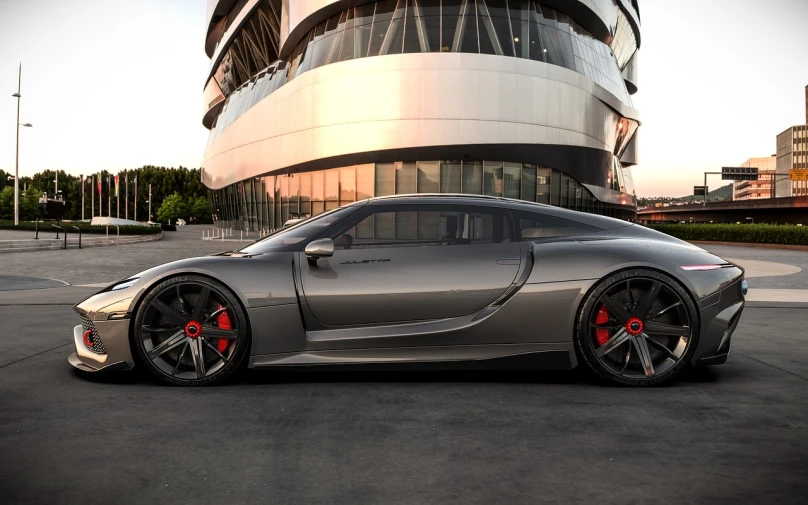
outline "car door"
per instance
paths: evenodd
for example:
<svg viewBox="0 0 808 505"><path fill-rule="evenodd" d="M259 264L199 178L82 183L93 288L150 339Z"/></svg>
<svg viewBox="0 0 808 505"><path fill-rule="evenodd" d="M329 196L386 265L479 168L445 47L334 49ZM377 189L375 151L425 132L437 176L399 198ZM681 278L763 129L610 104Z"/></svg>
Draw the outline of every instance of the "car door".
<svg viewBox="0 0 808 505"><path fill-rule="evenodd" d="M335 250L332 257L311 262L300 252L299 265L304 296L311 314L323 324L335 326L381 324L451 318L475 313L497 299L513 282L519 269L521 257L509 211L498 207L455 205L394 204L373 202L326 236L335 240Z"/></svg>

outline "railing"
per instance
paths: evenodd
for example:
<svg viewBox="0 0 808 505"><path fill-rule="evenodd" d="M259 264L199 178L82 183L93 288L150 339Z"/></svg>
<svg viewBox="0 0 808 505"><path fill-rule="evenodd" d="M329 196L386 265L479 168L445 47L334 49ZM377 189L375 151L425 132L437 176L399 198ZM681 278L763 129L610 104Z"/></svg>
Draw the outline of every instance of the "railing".
<svg viewBox="0 0 808 505"><path fill-rule="evenodd" d="M79 249L83 248L82 247L82 235L81 230L79 227L75 226L71 226L71 228L77 230L79 235L79 239L78 244Z"/></svg>
<svg viewBox="0 0 808 505"><path fill-rule="evenodd" d="M53 227L57 229L56 236L57 241L59 238L59 230L63 231L64 237L64 245L63 249L67 250L67 236L68 234L66 229L55 224L52 224L52 228Z"/></svg>

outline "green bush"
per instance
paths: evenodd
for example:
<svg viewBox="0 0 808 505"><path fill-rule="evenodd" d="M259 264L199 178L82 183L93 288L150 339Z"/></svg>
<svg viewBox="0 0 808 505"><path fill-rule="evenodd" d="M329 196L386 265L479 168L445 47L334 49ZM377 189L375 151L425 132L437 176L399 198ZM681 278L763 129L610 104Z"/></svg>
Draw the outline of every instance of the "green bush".
<svg viewBox="0 0 808 505"><path fill-rule="evenodd" d="M106 225L90 225L84 222L62 222L57 225L67 229L69 234L78 233L71 227L76 226L80 228L82 233L93 234L106 234L107 230ZM143 235L156 234L161 232L161 227L157 226L120 226L120 235ZM15 226L12 220L0 220L0 230L12 230L35 231L36 227L36 223L31 221L20 221L19 225ZM40 234L47 233L56 233L57 230L52 225L57 223L50 221L45 221L38 224ZM110 235L117 233L116 227L110 225L109 230Z"/></svg>
<svg viewBox="0 0 808 505"><path fill-rule="evenodd" d="M790 225L752 224L719 224L697 223L685 223L683 224L652 224L647 227L686 241L714 241L790 245L808 245L808 227L801 227Z"/></svg>

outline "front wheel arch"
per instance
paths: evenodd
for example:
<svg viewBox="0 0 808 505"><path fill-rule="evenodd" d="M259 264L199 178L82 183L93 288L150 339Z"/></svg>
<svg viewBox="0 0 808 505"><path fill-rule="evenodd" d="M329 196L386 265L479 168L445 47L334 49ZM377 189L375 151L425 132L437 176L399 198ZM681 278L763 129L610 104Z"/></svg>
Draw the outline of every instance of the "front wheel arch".
<svg viewBox="0 0 808 505"><path fill-rule="evenodd" d="M634 386L648 386L663 383L679 373L687 366L698 345L701 329L701 315L691 291L676 276L655 267L637 266L618 269L605 275L591 286L582 298L576 312L573 333L573 343L578 361L585 363L589 369L601 378L613 383ZM674 362L657 375L626 378L621 376L625 367L618 373L604 370L601 361L609 353L615 352L610 350L596 358L594 354L596 350L592 341L595 330L590 327L590 318L604 295L633 277L628 275L623 279L614 279L626 273L634 273L641 282L651 281L651 285L661 282L668 285L668 292L679 298L687 314L690 330L685 347L677 357L673 356ZM630 340L620 345L628 345L625 364L628 364L632 352L640 352ZM658 346L649 346L647 340L651 340L650 331L634 338L645 341L646 355L650 348ZM614 326L609 340L620 332L619 326ZM658 326L659 315L651 320ZM633 305L635 310L642 303L638 302ZM659 300L658 293L653 300ZM637 289L632 286L631 293ZM604 343L598 342L605 348ZM597 299L592 298L597 294Z"/></svg>

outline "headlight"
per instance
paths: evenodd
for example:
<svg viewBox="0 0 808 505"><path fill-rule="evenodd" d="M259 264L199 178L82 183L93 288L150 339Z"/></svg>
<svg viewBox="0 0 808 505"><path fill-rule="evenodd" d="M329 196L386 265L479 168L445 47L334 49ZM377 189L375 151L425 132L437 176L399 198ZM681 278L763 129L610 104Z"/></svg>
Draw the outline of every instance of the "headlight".
<svg viewBox="0 0 808 505"><path fill-rule="evenodd" d="M139 278L131 278L113 286L110 290L111 291L116 291L126 289L132 286Z"/></svg>

